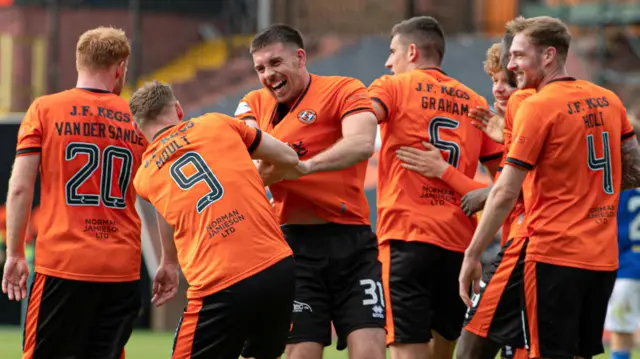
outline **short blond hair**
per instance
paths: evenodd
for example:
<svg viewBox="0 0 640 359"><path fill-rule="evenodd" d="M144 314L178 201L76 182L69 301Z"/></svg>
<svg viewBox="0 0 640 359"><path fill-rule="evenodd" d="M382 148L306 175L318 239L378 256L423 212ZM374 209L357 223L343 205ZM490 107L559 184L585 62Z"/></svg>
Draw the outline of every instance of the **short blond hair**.
<svg viewBox="0 0 640 359"><path fill-rule="evenodd" d="M76 46L76 62L78 69L106 69L127 60L131 52L130 44L123 30L111 27L99 27L87 31L82 34L79 39Z"/></svg>
<svg viewBox="0 0 640 359"><path fill-rule="evenodd" d="M178 102L169 84L157 81L153 81L146 83L141 87L135 91L130 100L129 105L135 121L141 127L146 123L154 120L168 107Z"/></svg>
<svg viewBox="0 0 640 359"><path fill-rule="evenodd" d="M500 54L501 55L501 43L495 43L488 49L486 55L486 59L483 63L484 67L484 71L490 76L492 76L502 70Z"/></svg>
<svg viewBox="0 0 640 359"><path fill-rule="evenodd" d="M567 26L559 19L547 16L542 16L527 18L520 16L508 22L506 26L507 31L515 36L521 33L527 36L531 43L537 46L554 47L558 57L562 62L567 58L571 40L571 35Z"/></svg>

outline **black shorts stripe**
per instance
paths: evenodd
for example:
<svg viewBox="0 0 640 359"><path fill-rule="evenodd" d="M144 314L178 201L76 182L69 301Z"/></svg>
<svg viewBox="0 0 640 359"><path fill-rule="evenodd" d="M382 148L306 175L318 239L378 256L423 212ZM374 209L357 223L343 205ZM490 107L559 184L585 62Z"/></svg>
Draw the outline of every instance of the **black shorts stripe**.
<svg viewBox="0 0 640 359"><path fill-rule="evenodd" d="M21 149L16 152L16 155L19 155L31 153L41 153L41 147L28 147L30 148L25 148Z"/></svg>
<svg viewBox="0 0 640 359"><path fill-rule="evenodd" d="M253 154L253 153L258 147L261 141L262 135L262 131L258 129L256 131L256 135L253 142L251 144L248 148L248 150L249 154Z"/></svg>
<svg viewBox="0 0 640 359"><path fill-rule="evenodd" d="M532 170L534 167L534 165L516 159L511 157L507 157L506 162L510 163L528 170Z"/></svg>
<svg viewBox="0 0 640 359"><path fill-rule="evenodd" d="M499 152L491 155L480 157L480 162L483 163L502 158L503 152Z"/></svg>
<svg viewBox="0 0 640 359"><path fill-rule="evenodd" d="M358 112L362 112L367 111L371 112L371 108L361 107L360 108L356 108L348 111L344 113L341 117L341 120L350 115Z"/></svg>
<svg viewBox="0 0 640 359"><path fill-rule="evenodd" d="M388 107L386 105L381 99L376 97L372 97L371 100L376 102L384 109L385 113L385 117L387 117L389 113Z"/></svg>

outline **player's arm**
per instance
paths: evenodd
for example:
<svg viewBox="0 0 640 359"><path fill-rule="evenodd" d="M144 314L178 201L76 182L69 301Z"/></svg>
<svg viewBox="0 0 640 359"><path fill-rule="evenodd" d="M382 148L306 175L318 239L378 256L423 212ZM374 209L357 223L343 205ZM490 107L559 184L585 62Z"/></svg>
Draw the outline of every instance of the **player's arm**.
<svg viewBox="0 0 640 359"><path fill-rule="evenodd" d="M30 218L36 178L38 174L42 155L38 154L25 155L16 157L9 183L6 208L7 212L6 236L7 254L10 257L15 257L24 258L24 241L26 237L26 233Z"/></svg>
<svg viewBox="0 0 640 359"><path fill-rule="evenodd" d="M324 172L345 169L368 159L373 155L375 148L375 141L377 130L377 120L366 88L359 80L349 79L339 87L336 94L339 108L342 137L330 148L305 161L309 169L308 173L294 173L292 179L296 178L302 175L315 172Z"/></svg>
<svg viewBox="0 0 640 359"><path fill-rule="evenodd" d="M524 169L512 166L505 166L505 168L492 188L486 201L482 216L479 224L475 232L471 243L465 253L466 257L479 258L483 251L493 239L494 235L500 228L513 208L519 196L521 188L528 171Z"/></svg>
<svg viewBox="0 0 640 359"><path fill-rule="evenodd" d="M307 171L306 165L300 162L296 152L291 147L268 134L254 127L249 126L245 121L231 120L230 124L234 126L243 139L254 162L259 161L256 164L261 177L266 186L281 180L287 172L294 171Z"/></svg>
<svg viewBox="0 0 640 359"><path fill-rule="evenodd" d="M252 152L252 158L265 161L279 169L288 170L293 168L299 164L299 159L296 152L291 147L270 135L270 134L257 130L257 132L261 138L259 143Z"/></svg>
<svg viewBox="0 0 640 359"><path fill-rule="evenodd" d="M318 154L312 158L306 161L310 172L322 172L339 170L350 167L368 159L373 155L375 147L375 139L377 128L377 121L375 115L370 111L365 111L346 116L342 121L342 138L335 144L327 150Z"/></svg>
<svg viewBox="0 0 640 359"><path fill-rule="evenodd" d="M161 263L171 263L178 264L177 250L174 239L174 228L165 220L163 216L156 211L156 216L161 243Z"/></svg>
<svg viewBox="0 0 640 359"><path fill-rule="evenodd" d="M621 143L622 161L622 190L630 189L640 187L640 147L635 136L634 136Z"/></svg>
<svg viewBox="0 0 640 359"><path fill-rule="evenodd" d="M445 161L440 151L430 143L426 142L422 142L424 150L406 146L400 147L396 153L396 157L403 162L401 166L407 169L418 173L427 178L438 178L447 184L456 192L462 196L474 190L487 187L487 185L482 183L477 182Z"/></svg>

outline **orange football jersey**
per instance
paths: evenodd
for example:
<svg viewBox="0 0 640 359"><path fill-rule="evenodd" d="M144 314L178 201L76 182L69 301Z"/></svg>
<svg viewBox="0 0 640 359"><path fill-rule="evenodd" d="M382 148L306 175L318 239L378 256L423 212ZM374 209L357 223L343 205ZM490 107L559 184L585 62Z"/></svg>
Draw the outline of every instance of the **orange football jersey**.
<svg viewBox="0 0 640 359"><path fill-rule="evenodd" d="M504 118L504 153L501 168L503 167L507 157L511 142L513 123L513 119L521 103L536 92L534 89L527 89L523 90L518 90L510 96ZM513 209L505 221L503 234L502 239L503 246L508 239L526 237L528 234L525 218L524 200L520 195ZM499 171L496 175L496 181L499 175Z"/></svg>
<svg viewBox="0 0 640 359"><path fill-rule="evenodd" d="M301 160L306 160L329 148L342 138L342 119L355 113L373 110L366 88L360 81L347 77L310 75L311 79L307 87L292 107L288 109L283 105L279 105L269 90L263 88L249 93L242 99L235 114L238 119L255 119L260 128L295 149ZM291 222L295 223L296 219L313 216L331 222L343 224L370 224L370 213L364 190L367 160L353 166L339 171L313 173L292 181L286 180L269 185L275 204L275 208L281 224ZM283 116L281 121L277 123L279 116Z"/></svg>
<svg viewBox="0 0 640 359"><path fill-rule="evenodd" d="M188 298L201 298L228 287L274 264L293 253L285 241L267 197L263 183L250 155L260 144L261 132L248 126L240 121L221 114L210 113L165 129L155 137L143 157L143 163L134 180L135 187L141 197L149 201L174 229L174 237L180 265L190 287L187 294Z"/></svg>
<svg viewBox="0 0 640 359"><path fill-rule="evenodd" d="M633 130L627 118L625 109L619 98L612 92L589 82L570 78L562 78L550 82L520 105L513 122L513 138L506 164L530 170L523 191L530 242L527 249L527 260L592 270L616 270L618 261L617 232L617 210L621 181L621 142L633 136Z"/></svg>
<svg viewBox="0 0 640 359"><path fill-rule="evenodd" d="M77 88L36 99L29 108L21 124L18 136L17 155L41 154L41 197L35 260L35 271L42 274L73 280L104 282L132 281L139 279L141 260L141 223L135 207L136 195L133 186L132 179L140 164L142 154L147 144L134 130L128 103L117 95L104 91Z"/></svg>
<svg viewBox="0 0 640 359"><path fill-rule="evenodd" d="M476 220L466 216L460 207L460 195L442 180L423 177L419 174L401 167L402 162L396 158L396 150L403 145L422 148L421 141L428 141L440 150L449 163L470 178L474 178L479 162L499 159L504 148L490 139L480 130L473 126L467 112L477 106L487 107L486 100L469 88L436 68L416 70L393 76L383 76L372 83L369 90L370 97L382 106L387 113L386 120L380 124L381 144L378 178L378 215L377 232L380 242L391 240L417 241L431 243L452 251L463 252L469 244L476 226Z"/></svg>

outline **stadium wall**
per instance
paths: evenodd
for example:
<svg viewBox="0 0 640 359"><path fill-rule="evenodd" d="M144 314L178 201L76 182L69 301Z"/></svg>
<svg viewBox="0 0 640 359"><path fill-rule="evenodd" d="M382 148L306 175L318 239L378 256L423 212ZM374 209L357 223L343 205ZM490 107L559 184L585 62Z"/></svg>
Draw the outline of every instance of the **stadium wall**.
<svg viewBox="0 0 640 359"><path fill-rule="evenodd" d="M11 36L11 46L2 48L3 57L7 57L7 52L12 52L10 69L4 74L11 74L11 79L0 78L0 84L10 84L10 91L0 91L0 94L10 94L10 99L2 99L8 103L7 111L25 111L32 99L45 93L44 89L48 88L52 91L73 87L76 81L75 52L76 43L81 33L97 26L113 26L122 28L130 35L132 22L128 9L105 9L98 11L90 9L62 9L60 15L60 27L58 69L59 89L53 89L46 86L46 71L57 71L48 64L47 56L51 49L41 46L51 42L51 18L45 8L29 6L0 8L0 35ZM212 14L189 15L160 12L147 12L142 19L142 42L143 54L141 64L141 74L149 73L168 62L197 42L201 41L200 27L203 23L219 27ZM35 93L32 83L41 83L41 93ZM38 60L45 63L37 67Z"/></svg>

